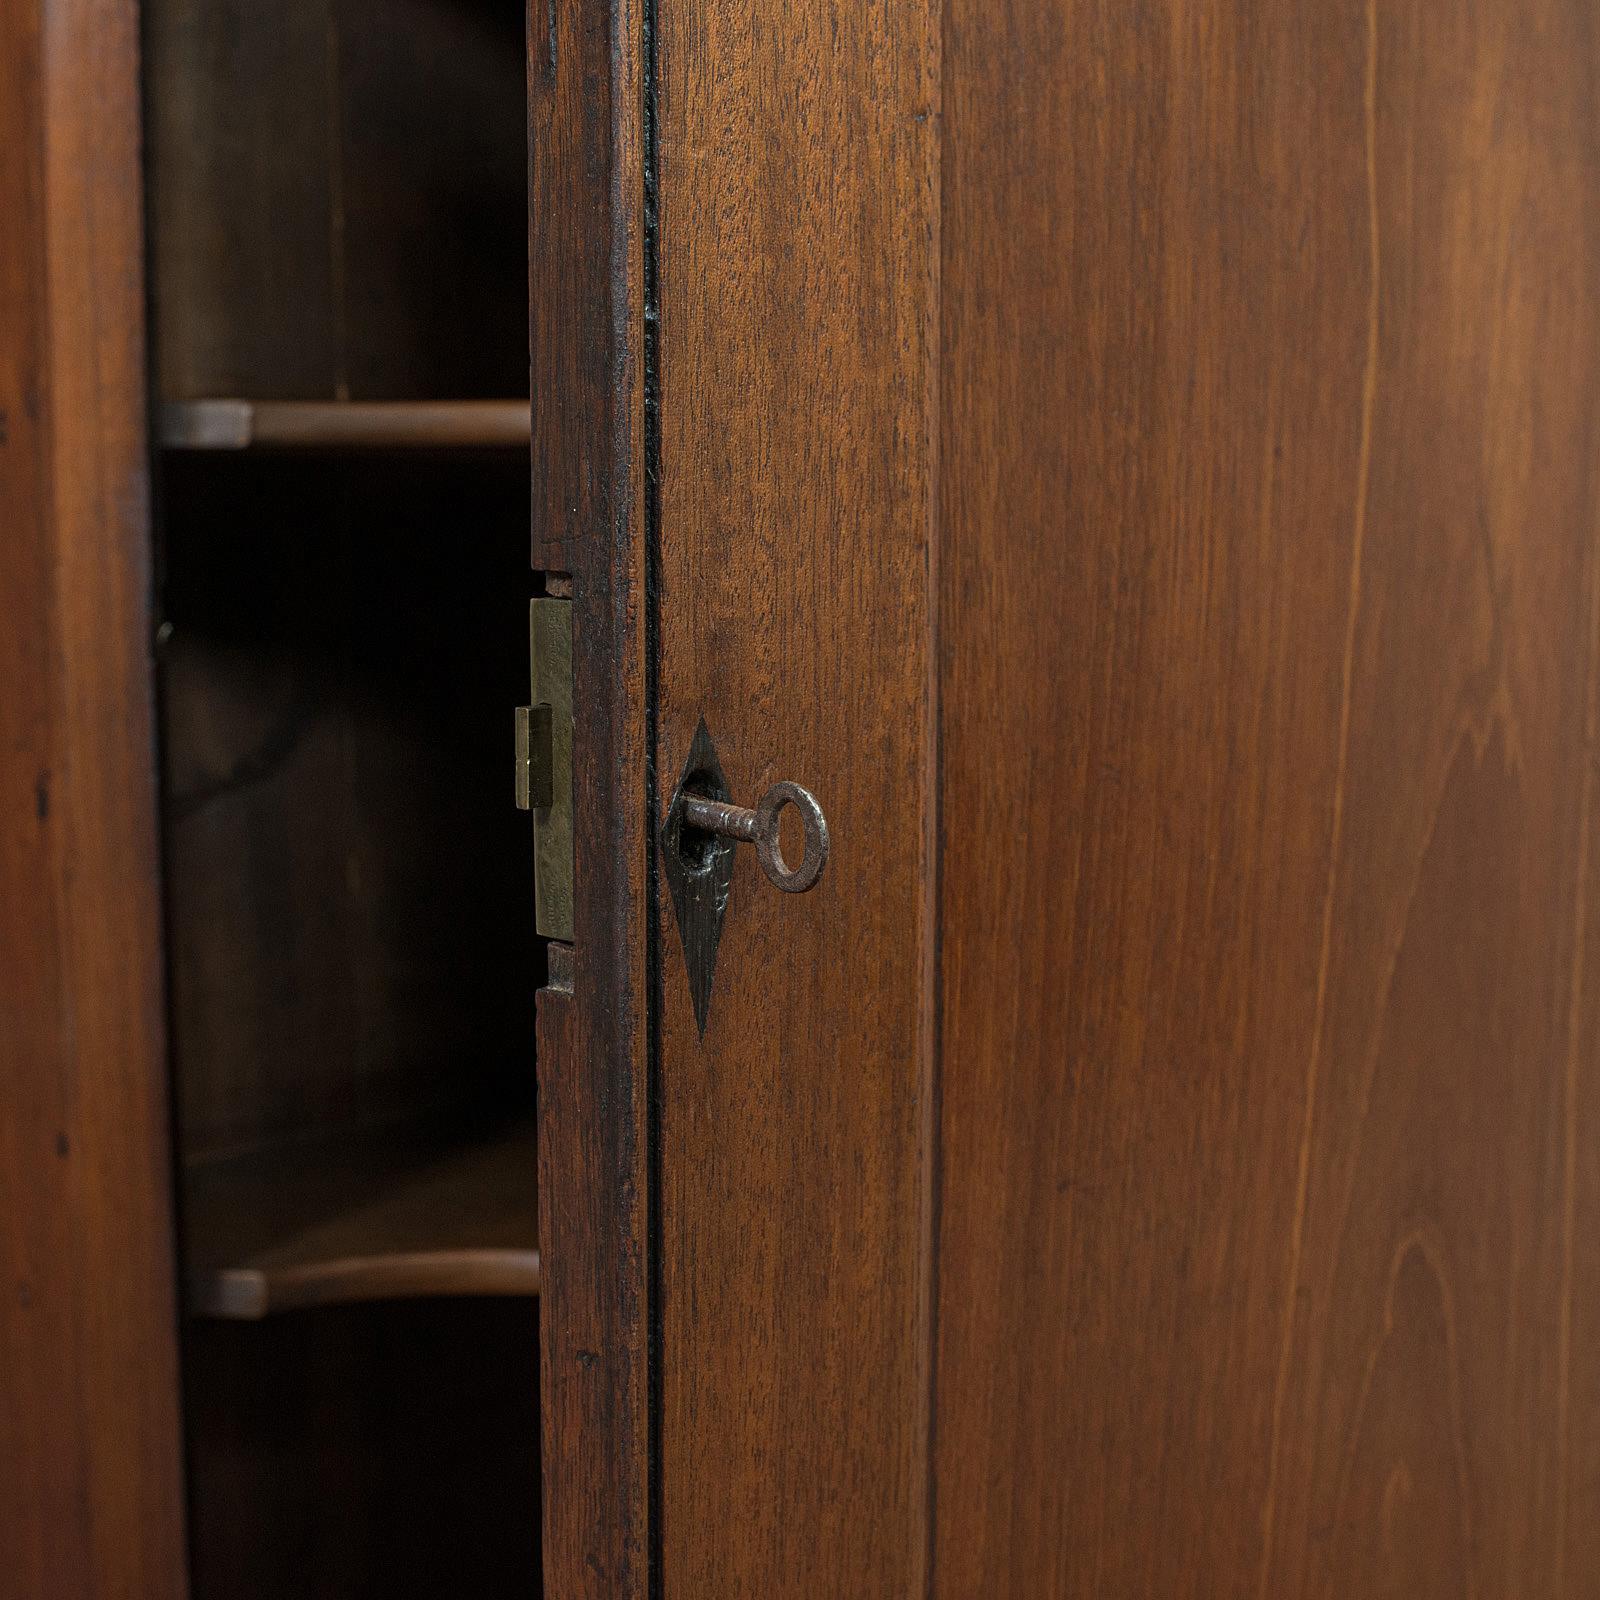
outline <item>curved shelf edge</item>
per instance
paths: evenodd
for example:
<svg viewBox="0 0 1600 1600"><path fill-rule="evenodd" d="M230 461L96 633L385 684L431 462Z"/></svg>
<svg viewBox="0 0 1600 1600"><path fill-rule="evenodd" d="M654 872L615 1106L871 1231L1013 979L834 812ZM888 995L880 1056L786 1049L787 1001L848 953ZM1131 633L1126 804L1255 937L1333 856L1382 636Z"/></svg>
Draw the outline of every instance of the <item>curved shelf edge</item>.
<svg viewBox="0 0 1600 1600"><path fill-rule="evenodd" d="M474 1132L446 1126L383 1127L196 1164L185 1175L186 1308L191 1317L249 1320L316 1306L430 1297L535 1297L540 1291L536 1133L530 1121Z"/></svg>
<svg viewBox="0 0 1600 1600"><path fill-rule="evenodd" d="M188 1300L191 1316L227 1320L258 1320L278 1313L333 1305L428 1297L537 1297L540 1290L540 1258L537 1249L460 1248L348 1257L281 1267L230 1267L196 1271L188 1279Z"/></svg>
<svg viewBox="0 0 1600 1600"><path fill-rule="evenodd" d="M318 401L258 401L218 398L167 402L159 407L158 438L164 449L193 451L434 450L528 448L531 438L531 404L524 400L389 402Z"/></svg>

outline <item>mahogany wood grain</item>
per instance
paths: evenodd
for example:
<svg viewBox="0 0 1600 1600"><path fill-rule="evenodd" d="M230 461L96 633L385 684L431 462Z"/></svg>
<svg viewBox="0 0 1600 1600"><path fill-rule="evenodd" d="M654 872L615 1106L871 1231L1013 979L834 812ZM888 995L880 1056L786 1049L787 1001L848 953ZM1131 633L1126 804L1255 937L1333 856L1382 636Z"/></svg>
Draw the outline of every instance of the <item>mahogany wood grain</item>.
<svg viewBox="0 0 1600 1600"><path fill-rule="evenodd" d="M538 1028L544 1571L546 1593L567 1600L645 1600L650 1562L648 1371L649 1276L647 854L652 821L646 802L647 607L644 518L642 5L639 0L552 0L528 6L530 344L533 375L531 557L549 591L569 593L573 604L575 946L550 946L551 985L539 995Z"/></svg>
<svg viewBox="0 0 1600 1600"><path fill-rule="evenodd" d="M0 1070L0 1591L37 1600L179 1600L186 1590L162 1001L151 696L136 8L122 0L21 0L0 12L0 596Z"/></svg>
<svg viewBox="0 0 1600 1600"><path fill-rule="evenodd" d="M1600 1057L1600 980L1588 965L1589 953L1600 948L1600 856L1591 837L1582 848L1574 919L1568 1042L1565 1062L1561 1160L1563 1197L1562 1254L1563 1302L1559 1338L1561 1365L1557 1450L1560 1473L1556 1511L1561 1537L1554 1556L1558 1594L1583 1595L1600 1569L1600 1526L1589 1510L1600 1501L1600 1429L1592 1424L1600 1414L1600 1292L1600 1229L1589 1220L1600 1215L1600 1078L1591 1065ZM1585 823L1592 827L1600 733L1600 670L1587 678L1584 739L1585 765L1580 802ZM1599 613L1591 624L1591 636L1600 635Z"/></svg>
<svg viewBox="0 0 1600 1600"><path fill-rule="evenodd" d="M822 883L800 897L774 891L748 848L737 859L703 1038L697 1028L670 898L660 890L660 1592L671 1596L905 1596L923 1592L926 1554L928 1217L931 1008L932 547L937 165L937 7L872 0L803 0L770 12L723 0L689 6L667 0L659 13L660 629L658 770L664 805L703 716L736 802L750 805L777 779L804 783L825 808L834 845Z"/></svg>
<svg viewBox="0 0 1600 1600"><path fill-rule="evenodd" d="M941 478L942 1060L933 1593L942 1596L1558 1596L1596 1592L1597 1206L1592 859L1600 486L1600 23L1582 0L1512 6L949 0L946 4Z"/></svg>
<svg viewBox="0 0 1600 1600"><path fill-rule="evenodd" d="M1570 1397L1600 1359L1582 1336L1600 1302L1600 1274L1579 1241L1600 1228L1599 1195L1580 1191L1576 1152L1599 1059L1571 1032L1600 961L1584 930L1584 880L1596 825L1592 793L1600 609L1600 16L1581 0L1537 0L1533 5L1372 11L1366 32L1369 279L1374 281L1364 404L1368 443L1350 626L1320 988L1291 1252L1292 1292L1277 1387L1264 1530L1262 1593L1600 1594L1600 1535L1571 1463L1600 1418Z"/></svg>

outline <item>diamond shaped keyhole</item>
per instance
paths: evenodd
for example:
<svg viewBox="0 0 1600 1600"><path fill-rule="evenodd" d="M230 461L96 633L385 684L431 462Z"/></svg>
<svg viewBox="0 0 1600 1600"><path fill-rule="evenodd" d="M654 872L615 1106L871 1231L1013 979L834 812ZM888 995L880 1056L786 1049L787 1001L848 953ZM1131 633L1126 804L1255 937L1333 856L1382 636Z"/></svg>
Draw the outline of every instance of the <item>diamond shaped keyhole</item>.
<svg viewBox="0 0 1600 1600"><path fill-rule="evenodd" d="M683 816L683 794L689 790L712 799L727 801L731 798L712 739L702 717L662 824L660 837L663 868L672 897L698 1031L704 1037L720 938L733 876L735 847L732 841L689 826Z"/></svg>

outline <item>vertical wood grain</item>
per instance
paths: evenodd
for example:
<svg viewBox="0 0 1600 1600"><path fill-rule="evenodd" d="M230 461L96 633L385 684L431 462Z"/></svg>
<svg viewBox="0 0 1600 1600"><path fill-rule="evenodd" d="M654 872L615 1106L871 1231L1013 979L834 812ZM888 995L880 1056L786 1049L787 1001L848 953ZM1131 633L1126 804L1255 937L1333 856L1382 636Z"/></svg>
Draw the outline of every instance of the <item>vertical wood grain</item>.
<svg viewBox="0 0 1600 1600"><path fill-rule="evenodd" d="M1600 1221L1575 1205L1566 1151L1589 1063L1569 1058L1569 992L1594 955L1572 947L1594 820L1587 786L1600 530L1600 154L1600 26L1584 4L1548 0L1517 8L1374 8L1367 17L1368 250L1375 284L1364 411L1368 436L1364 540L1346 661L1339 781L1291 1263L1294 1271L1271 1460L1261 1593L1595 1594L1595 1563L1562 1564L1567 1435L1594 1425L1569 1413L1567 1363L1591 1359L1562 1332L1574 1299L1587 1312L1600 1279L1571 1277L1568 1232Z"/></svg>
<svg viewBox="0 0 1600 1600"><path fill-rule="evenodd" d="M185 1591L152 747L135 7L120 0L26 0L0 11L0 490L0 588L8 613L0 644L0 1246L0 1587L41 1600L177 1600Z"/></svg>
<svg viewBox="0 0 1600 1600"><path fill-rule="evenodd" d="M811 787L829 816L834 854L819 888L800 898L776 893L744 849L735 870L703 1040L696 1029L670 897L661 889L660 1147L661 1575L664 1595L913 1595L923 1588L926 1550L926 1154L931 1043L930 662L937 169L937 26L934 6L806 0L776 8L665 2L659 13L660 693L656 764L664 803L703 715L735 799L750 805L778 778Z"/></svg>
<svg viewBox="0 0 1600 1600"><path fill-rule="evenodd" d="M596 605L613 590L603 555L635 512L631 472L641 469L633 429L642 426L642 394L634 393L636 364L642 360L642 240L640 225L644 186L641 87L643 47L639 4L579 5L573 0L545 0L528 5L530 359L532 399L532 560L535 567L571 574L582 552L593 551ZM610 694L597 686L589 705L606 706ZM575 648L589 631L577 628Z"/></svg>
<svg viewBox="0 0 1600 1600"><path fill-rule="evenodd" d="M530 327L533 405L532 563L570 577L573 595L575 944L551 947L552 986L540 995L538 1025L544 1568L546 1593L567 1600L644 1600L649 1579L647 1272L647 991L646 624L643 425L643 20L638 0L536 0L528 9Z"/></svg>
<svg viewBox="0 0 1600 1600"><path fill-rule="evenodd" d="M1600 1212L1600 1076L1592 1068L1600 1048L1600 977L1593 953L1600 948L1600 852L1595 849L1596 796L1600 783L1600 647L1596 647L1586 684L1584 767L1580 796L1579 874L1574 912L1564 1080L1562 1171L1562 1302L1560 1307L1556 1512L1559 1540L1554 1557L1557 1595L1582 1595L1600 1568L1600 1525L1590 1511L1600 1500L1600 1291L1600 1229L1586 1223ZM1600 642L1600 581L1591 585L1590 639Z"/></svg>
<svg viewBox="0 0 1600 1600"><path fill-rule="evenodd" d="M947 0L942 382L943 1080L933 1592L945 1596L1594 1594L1594 1232L1592 950L1578 887L1590 850L1600 367L1596 22L1578 0L1512 6L994 4Z"/></svg>

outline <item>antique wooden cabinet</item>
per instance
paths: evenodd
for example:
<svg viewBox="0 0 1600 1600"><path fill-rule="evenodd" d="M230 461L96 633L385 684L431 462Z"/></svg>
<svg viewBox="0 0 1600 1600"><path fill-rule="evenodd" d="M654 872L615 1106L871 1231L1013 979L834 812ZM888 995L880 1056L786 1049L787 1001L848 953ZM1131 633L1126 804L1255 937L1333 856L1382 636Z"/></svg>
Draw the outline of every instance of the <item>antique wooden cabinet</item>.
<svg viewBox="0 0 1600 1600"><path fill-rule="evenodd" d="M3 1600L519 1595L601 1600L1600 1595L1600 1090L1593 836L1600 670L1600 13L1585 1L547 0L11 0L0 14L0 1561Z"/></svg>

